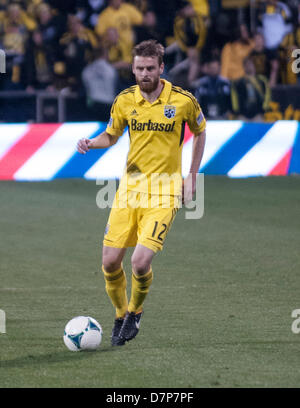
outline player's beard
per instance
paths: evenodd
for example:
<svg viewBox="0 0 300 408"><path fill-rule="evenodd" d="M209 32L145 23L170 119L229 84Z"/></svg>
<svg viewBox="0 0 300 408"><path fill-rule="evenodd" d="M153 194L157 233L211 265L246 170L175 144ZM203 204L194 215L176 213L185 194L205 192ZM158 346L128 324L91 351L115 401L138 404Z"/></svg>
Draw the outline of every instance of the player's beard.
<svg viewBox="0 0 300 408"><path fill-rule="evenodd" d="M159 80L160 80L159 76L152 80L151 79L145 80L138 80L136 77L136 81L141 90L142 91L146 93L151 93L156 90L159 84Z"/></svg>

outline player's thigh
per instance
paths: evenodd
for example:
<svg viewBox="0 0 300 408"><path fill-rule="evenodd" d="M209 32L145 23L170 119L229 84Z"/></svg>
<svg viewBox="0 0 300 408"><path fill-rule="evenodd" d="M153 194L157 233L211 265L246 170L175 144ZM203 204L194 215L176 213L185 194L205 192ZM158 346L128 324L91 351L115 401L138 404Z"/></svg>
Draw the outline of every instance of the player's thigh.
<svg viewBox="0 0 300 408"><path fill-rule="evenodd" d="M102 263L104 268L107 272L111 272L115 271L121 267L121 264L123 259L126 252L126 248L117 248L113 247L103 246L102 255Z"/></svg>
<svg viewBox="0 0 300 408"><path fill-rule="evenodd" d="M157 207L150 208L143 210L143 215L138 227L138 243L156 252L162 250L164 242L173 222L176 215L179 207L177 198L175 199L171 198L170 207L164 208L160 205Z"/></svg>
<svg viewBox="0 0 300 408"><path fill-rule="evenodd" d="M125 248L136 245L137 233L137 222L136 209L128 206L126 202L119 199L119 194L117 193L113 206L110 213L107 225L106 225L103 243L104 246L116 248Z"/></svg>

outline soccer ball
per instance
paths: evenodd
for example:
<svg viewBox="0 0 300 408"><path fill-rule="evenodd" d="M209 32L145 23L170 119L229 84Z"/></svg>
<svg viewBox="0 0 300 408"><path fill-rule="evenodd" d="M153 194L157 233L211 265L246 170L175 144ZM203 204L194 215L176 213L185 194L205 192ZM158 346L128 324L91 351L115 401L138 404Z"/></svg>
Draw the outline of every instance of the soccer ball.
<svg viewBox="0 0 300 408"><path fill-rule="evenodd" d="M69 321L65 327L63 339L65 344L69 350L74 351L89 350L93 350L97 349L100 345L102 338L103 331L100 324L96 320L91 317L85 316L78 316Z"/></svg>

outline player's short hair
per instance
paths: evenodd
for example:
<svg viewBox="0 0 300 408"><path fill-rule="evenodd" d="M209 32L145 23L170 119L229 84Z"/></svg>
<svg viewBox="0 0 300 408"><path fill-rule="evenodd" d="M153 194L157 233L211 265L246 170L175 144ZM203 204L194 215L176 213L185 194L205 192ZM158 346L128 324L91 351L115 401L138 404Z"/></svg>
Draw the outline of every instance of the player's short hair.
<svg viewBox="0 0 300 408"><path fill-rule="evenodd" d="M133 49L133 59L135 56L150 57L158 57L158 61L159 65L161 65L163 61L164 53L164 47L159 43L155 40L146 40L136 45Z"/></svg>

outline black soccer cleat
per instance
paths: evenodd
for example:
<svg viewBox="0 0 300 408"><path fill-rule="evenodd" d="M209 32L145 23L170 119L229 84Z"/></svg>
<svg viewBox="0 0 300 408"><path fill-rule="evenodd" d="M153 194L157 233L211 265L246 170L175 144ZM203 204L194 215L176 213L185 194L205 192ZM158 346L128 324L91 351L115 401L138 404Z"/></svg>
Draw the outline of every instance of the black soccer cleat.
<svg viewBox="0 0 300 408"><path fill-rule="evenodd" d="M125 344L125 340L121 339L119 336L120 331L124 322L124 318L116 318L114 324L112 331L111 340L111 345L114 346L121 346Z"/></svg>
<svg viewBox="0 0 300 408"><path fill-rule="evenodd" d="M140 326L140 322L143 312L136 314L133 312L130 313L128 312L125 317L124 322L120 331L119 336L120 341L129 341L136 337L139 331Z"/></svg>

